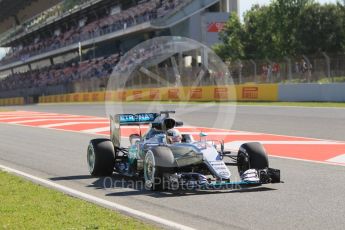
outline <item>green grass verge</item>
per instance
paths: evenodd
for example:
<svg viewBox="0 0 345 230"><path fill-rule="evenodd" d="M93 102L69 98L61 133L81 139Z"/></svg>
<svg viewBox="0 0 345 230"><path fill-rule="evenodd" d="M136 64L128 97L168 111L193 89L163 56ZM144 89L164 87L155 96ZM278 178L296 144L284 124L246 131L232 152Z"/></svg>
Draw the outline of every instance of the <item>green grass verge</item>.
<svg viewBox="0 0 345 230"><path fill-rule="evenodd" d="M323 77L314 82L310 82L313 83L325 84L332 83L344 83L345 81L345 76L334 76L334 77L327 78L329 77ZM285 84L294 83L309 83L305 80L307 79L297 78L296 79L286 80L285 80L281 82Z"/></svg>
<svg viewBox="0 0 345 230"><path fill-rule="evenodd" d="M338 77L329 78L331 79L327 78L323 78L319 80L318 79L318 83L343 83L345 82L345 76L336 76ZM332 81L333 79L333 82Z"/></svg>
<svg viewBox="0 0 345 230"><path fill-rule="evenodd" d="M155 227L126 216L114 211L103 208L85 201L68 196L60 192L49 189L32 183L16 176L0 171L0 229L152 229L157 227Z"/></svg>

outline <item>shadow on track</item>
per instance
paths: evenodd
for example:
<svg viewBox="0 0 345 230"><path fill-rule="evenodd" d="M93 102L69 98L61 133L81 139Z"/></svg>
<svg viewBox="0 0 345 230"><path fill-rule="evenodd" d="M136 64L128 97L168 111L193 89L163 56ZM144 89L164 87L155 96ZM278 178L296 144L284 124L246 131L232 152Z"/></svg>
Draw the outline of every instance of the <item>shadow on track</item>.
<svg viewBox="0 0 345 230"><path fill-rule="evenodd" d="M228 190L224 189L220 190L188 190L190 191L179 190L175 191L167 190L156 192L151 191L147 190L143 190L121 191L107 194L106 196L130 196L143 195L147 195L156 198L176 197L187 196L213 195L219 194L232 193L237 193L258 192L273 191L277 189L275 189L264 187L258 187L254 188L245 188L233 190Z"/></svg>
<svg viewBox="0 0 345 230"><path fill-rule="evenodd" d="M56 181L84 180L86 179L90 180L93 179L97 179L86 186L88 187L98 189L103 189L111 192L105 196L132 196L145 195L150 196L156 198L175 197L180 196L189 196L208 195L213 194L236 193L261 192L275 191L276 189L260 186L239 187L233 188L211 189L207 190L195 189L183 189L173 190L153 191L146 189L144 185L144 181L140 178L132 178L114 174L110 177L93 177L89 175L79 175L69 176L50 178L51 180Z"/></svg>
<svg viewBox="0 0 345 230"><path fill-rule="evenodd" d="M90 179L95 178L89 175L76 175L74 176L67 176L59 177L49 178L50 180L55 181L62 181L77 180Z"/></svg>

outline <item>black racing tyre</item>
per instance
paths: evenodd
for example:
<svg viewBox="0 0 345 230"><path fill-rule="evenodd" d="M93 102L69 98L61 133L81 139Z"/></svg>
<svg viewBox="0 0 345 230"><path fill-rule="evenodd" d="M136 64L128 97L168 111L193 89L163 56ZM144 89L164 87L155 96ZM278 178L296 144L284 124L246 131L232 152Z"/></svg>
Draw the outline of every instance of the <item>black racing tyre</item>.
<svg viewBox="0 0 345 230"><path fill-rule="evenodd" d="M145 155L144 164L144 174L145 186L151 190L156 191L164 189L164 173L168 173L172 172L172 169L176 166L174 157L170 149L166 147L158 146L147 151Z"/></svg>
<svg viewBox="0 0 345 230"><path fill-rule="evenodd" d="M113 144L109 139L105 139L101 138L103 139L94 139L90 141L87 151L87 161L89 169L90 174L94 176L111 176L114 170L115 160L115 152Z"/></svg>
<svg viewBox="0 0 345 230"><path fill-rule="evenodd" d="M263 169L267 169L269 166L268 157L264 148L261 143L257 142L252 142L250 143L246 143L242 145L241 146L238 153L237 157L237 161L238 171L240 175L241 176L246 170L251 169L256 169L258 170Z"/></svg>

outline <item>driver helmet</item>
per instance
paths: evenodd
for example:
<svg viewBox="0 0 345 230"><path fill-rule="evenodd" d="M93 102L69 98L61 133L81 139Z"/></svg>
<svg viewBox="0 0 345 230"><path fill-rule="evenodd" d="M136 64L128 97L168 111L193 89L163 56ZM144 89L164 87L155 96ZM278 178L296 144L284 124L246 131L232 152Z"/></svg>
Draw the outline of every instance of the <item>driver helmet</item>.
<svg viewBox="0 0 345 230"><path fill-rule="evenodd" d="M176 129L171 129L167 131L167 137L168 143L172 144L177 143L181 143L182 139L182 136L180 132Z"/></svg>

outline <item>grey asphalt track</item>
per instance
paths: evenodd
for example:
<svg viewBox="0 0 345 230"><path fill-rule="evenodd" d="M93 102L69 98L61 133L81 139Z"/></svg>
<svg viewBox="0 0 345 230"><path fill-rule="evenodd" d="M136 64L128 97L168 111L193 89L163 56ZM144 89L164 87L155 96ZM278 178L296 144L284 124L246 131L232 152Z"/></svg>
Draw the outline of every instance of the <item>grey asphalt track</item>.
<svg viewBox="0 0 345 230"><path fill-rule="evenodd" d="M86 161L86 148L89 140L97 136L85 134L10 125L0 124L0 164L15 168L40 177L50 179L60 184L142 211L198 229L344 229L345 223L345 167L275 158L270 158L270 165L282 170L282 179L285 183L264 186L242 190L190 192L147 192L137 187L133 188L122 188L122 182L125 186L132 185L128 179L116 176L112 177L112 188L104 189L104 182L109 187L111 181L88 176ZM252 107L242 106L237 108L233 129L320 138L325 139L344 140L345 135L345 109L321 109L286 107ZM27 110L105 116L104 105L46 105L38 106L11 107L16 109ZM213 107L202 108L198 115L186 114L186 120L196 125L209 126L208 118L214 113ZM134 112L146 110L147 106L130 104L125 107ZM173 109L175 105L163 105L168 109Z"/></svg>
<svg viewBox="0 0 345 230"><path fill-rule="evenodd" d="M182 114L183 121L193 125L202 126L213 127L213 124L209 121L220 115L225 121L229 117L234 117L234 121L232 126L227 125L224 127L222 122L214 127L218 128L234 129L236 130L286 135L345 141L345 108L322 108L300 107L276 106L236 106L235 109L233 105L227 106L223 104L211 104L199 107L201 104L192 104L191 107L196 107L195 112L185 112L190 106L175 104L162 104L160 109L173 110L177 111L176 115ZM73 104L53 105L16 106L10 107L9 108L22 110L51 112L86 115L101 116L106 117L106 110L104 104ZM149 111L148 104L143 103L141 104L115 104L113 108L117 111L124 111L134 113L138 112Z"/></svg>

